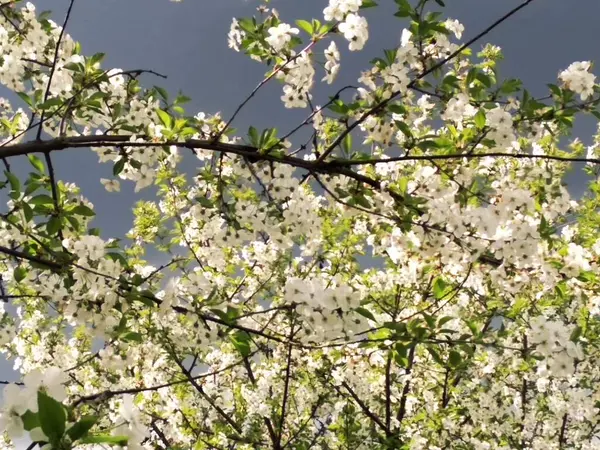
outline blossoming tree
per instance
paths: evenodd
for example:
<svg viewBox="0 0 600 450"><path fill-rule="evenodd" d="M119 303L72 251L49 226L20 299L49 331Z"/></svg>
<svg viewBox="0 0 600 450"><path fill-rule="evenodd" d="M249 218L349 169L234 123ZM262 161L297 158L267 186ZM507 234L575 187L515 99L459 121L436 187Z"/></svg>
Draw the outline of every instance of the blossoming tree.
<svg viewBox="0 0 600 450"><path fill-rule="evenodd" d="M574 162L586 162L588 174L597 175L597 143L586 149L578 139L567 142L576 115L597 113L600 94L590 62L576 62L561 73L544 98L533 98L519 80L498 77L499 48L488 45L475 56L470 48L535 0L527 0L462 44L463 25L442 16L443 0L396 0L397 14L407 25L396 48L382 52L357 78L360 87L345 86L321 102L310 94L315 83L332 83L340 69L339 43L361 52L369 34L364 9L378 6L373 0L330 0L319 18L284 21L267 3L252 18L234 18L229 35L229 46L268 66L265 78L230 117L184 111L186 97L143 86L138 77L146 71L101 68L102 54L88 55L66 32L73 0L61 25L28 3L12 0L0 4L0 82L21 97L22 109L2 101L0 157L5 165L0 187L9 199L0 217L0 297L17 308L1 312L0 352L15 360L23 382L6 384L0 414L1 448L13 448L13 441L25 435L36 446L55 449L125 447L132 449L595 449L600 448L600 281L597 270L600 257L600 184L594 178L586 196L574 202L561 182ZM156 184L159 198L137 203L132 230L122 239L103 239L93 226L94 208L76 186L56 180L52 159L55 152L87 147L113 168L114 178L100 180L110 195L118 195L121 179L139 190ZM237 115L263 85L280 81L285 107L306 109L306 120L287 131L250 129L241 133L232 129ZM153 268L143 258L150 244L165 254L166 264ZM11 172L10 160L28 157L32 170L26 178ZM577 217L577 226L564 227L568 215ZM311 139L297 137L306 129Z"/></svg>

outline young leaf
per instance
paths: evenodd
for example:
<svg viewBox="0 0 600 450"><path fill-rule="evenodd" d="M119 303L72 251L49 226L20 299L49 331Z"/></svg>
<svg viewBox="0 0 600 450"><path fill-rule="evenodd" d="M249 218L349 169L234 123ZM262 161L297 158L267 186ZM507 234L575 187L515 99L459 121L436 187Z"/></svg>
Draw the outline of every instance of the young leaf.
<svg viewBox="0 0 600 450"><path fill-rule="evenodd" d="M452 367L456 367L460 365L462 361L462 357L460 353L456 351L452 350L449 353L449 357L448 361L450 366Z"/></svg>
<svg viewBox="0 0 600 450"><path fill-rule="evenodd" d="M88 436L80 439L79 442L83 444L112 444L117 445L123 447L127 445L128 440L127 436L100 435L99 435L91 435L93 436Z"/></svg>
<svg viewBox="0 0 600 450"><path fill-rule="evenodd" d="M99 417L95 416L83 416L80 420L67 430L67 433L73 441L77 440L85 436L88 432L95 424L98 421Z"/></svg>
<svg viewBox="0 0 600 450"><path fill-rule="evenodd" d="M143 338L141 334L137 332L132 332L130 331L120 336L120 339L127 342L128 341L132 341L141 343L143 342Z"/></svg>
<svg viewBox="0 0 600 450"><path fill-rule="evenodd" d="M250 336L247 332L243 331L239 331L230 337L234 346L243 357L247 357L250 353Z"/></svg>
<svg viewBox="0 0 600 450"><path fill-rule="evenodd" d="M168 101L168 93L165 89L158 86L154 86L154 88L165 101Z"/></svg>
<svg viewBox="0 0 600 450"><path fill-rule="evenodd" d="M27 270L24 266L19 266L14 269L13 275L15 280L15 281L19 282L23 280L27 275Z"/></svg>
<svg viewBox="0 0 600 450"><path fill-rule="evenodd" d="M441 277L437 277L434 281L433 285L433 289L434 297L439 300L443 298L445 294L445 291L448 285Z"/></svg>
<svg viewBox="0 0 600 450"><path fill-rule="evenodd" d="M363 0L361 5L360 8L360 9L364 9L378 6L378 2L377 4L374 0Z"/></svg>
<svg viewBox="0 0 600 450"><path fill-rule="evenodd" d="M296 25L307 33L312 36L314 31L312 24L305 20L296 20Z"/></svg>
<svg viewBox="0 0 600 450"><path fill-rule="evenodd" d="M6 170L4 172L11 186L11 189L15 192L20 192L20 182L18 178L12 173Z"/></svg>
<svg viewBox="0 0 600 450"><path fill-rule="evenodd" d="M95 212L92 209L85 205L82 204L77 206L72 210L75 214L88 217L91 217L95 216Z"/></svg>
<svg viewBox="0 0 600 450"><path fill-rule="evenodd" d="M41 173L43 173L45 168L43 162L36 156L32 154L28 154L28 158L30 162L35 169Z"/></svg>
<svg viewBox="0 0 600 450"><path fill-rule="evenodd" d="M114 164L113 169L113 174L116 176L120 174L124 167L125 163L125 159L123 158L121 158Z"/></svg>
<svg viewBox="0 0 600 450"><path fill-rule="evenodd" d="M170 115L166 112L159 108L158 109L157 107L156 112L159 118L162 123L166 128L170 129L172 125L172 119Z"/></svg>
<svg viewBox="0 0 600 450"><path fill-rule="evenodd" d="M38 391L38 404L39 412L38 412L40 424L43 432L50 440L52 444L59 442L65 432L66 424L66 413L63 405L43 392Z"/></svg>
<svg viewBox="0 0 600 450"><path fill-rule="evenodd" d="M53 235L57 233L61 227L61 222L59 218L57 217L51 217L48 221L46 225L46 229L48 234Z"/></svg>
<svg viewBox="0 0 600 450"><path fill-rule="evenodd" d="M370 311L363 307L357 307L355 310L356 312L366 318L371 320L375 322L376 320L374 316Z"/></svg>
<svg viewBox="0 0 600 450"><path fill-rule="evenodd" d="M486 123L486 117L485 113L482 108L475 115L474 117L474 121L477 128L481 130L485 127Z"/></svg>
<svg viewBox="0 0 600 450"><path fill-rule="evenodd" d="M33 102L32 100L26 93L22 92L17 92L17 94L27 105L31 107L33 106Z"/></svg>

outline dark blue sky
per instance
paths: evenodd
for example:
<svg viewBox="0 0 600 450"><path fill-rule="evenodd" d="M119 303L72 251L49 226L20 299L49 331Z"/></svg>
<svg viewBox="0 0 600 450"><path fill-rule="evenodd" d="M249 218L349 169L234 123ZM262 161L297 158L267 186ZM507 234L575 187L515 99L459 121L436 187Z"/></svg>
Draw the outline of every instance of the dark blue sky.
<svg viewBox="0 0 600 450"><path fill-rule="evenodd" d="M194 100L186 107L189 113L221 111L227 118L264 75L265 67L227 48L227 34L232 18L252 15L259 2L255 0L184 0L181 4L165 0L76 0L68 31L73 38L81 42L84 54L105 52L104 68L153 69L168 76L167 80L144 77L147 84L157 84L175 93L180 89ZM529 90L537 95L546 95L546 83L556 83L558 72L577 60L600 60L600 49L595 29L600 12L600 0L538 0L473 46L476 52L487 42L501 46L506 56L501 68L501 76L521 78ZM103 229L105 236L122 236L131 226L131 206L140 195L134 195L131 183L122 182L122 194L111 194L104 191L98 179L111 175L111 165L98 165L96 155L84 148L57 153L54 159L59 178L79 184L83 192L95 205L98 216L95 225ZM398 44L405 23L392 16L396 6L393 0L378 0L380 7L364 11L370 23L370 39L363 53L342 53L342 70L337 85L354 84L369 60L380 54L383 48L391 48ZM246 130L250 125L288 129L304 118L306 112L285 109L279 99L282 86L274 82L249 104L233 125L240 130ZM467 39L521 2L513 0L445 0L447 15L462 22L466 28L463 39ZM321 18L327 0L273 0L271 4L280 12L282 21L291 22L299 18ZM53 9L55 22L62 23L68 0L35 2L40 10ZM584 142L589 142L595 126L588 121L576 129ZM317 89L315 103L323 104L331 90ZM148 198L151 192L141 194Z"/></svg>

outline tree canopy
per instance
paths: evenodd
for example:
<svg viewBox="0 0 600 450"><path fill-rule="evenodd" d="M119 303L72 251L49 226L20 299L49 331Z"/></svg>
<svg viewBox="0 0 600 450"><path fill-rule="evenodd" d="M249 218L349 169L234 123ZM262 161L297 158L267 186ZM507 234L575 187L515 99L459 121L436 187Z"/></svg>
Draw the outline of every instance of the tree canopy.
<svg viewBox="0 0 600 450"><path fill-rule="evenodd" d="M589 147L571 134L577 116L599 117L600 90L590 61L575 62L560 72L544 97L535 98L519 79L500 77L501 48L484 42L489 31L505 25L535 0L527 0L469 36L461 23L445 16L443 0L395 0L398 23L405 27L397 46L377 53L352 86L335 86L345 53L362 51L369 37L368 9L379 7L374 0L328 0L320 18L282 18L267 0L252 17L234 18L228 36L229 47L266 66L265 77L230 115L185 110L189 98L154 85L162 75L151 70L103 68L101 53L90 55L67 31L74 0L61 23L22 0L0 3L0 83L15 93L14 101L2 100L0 107L0 190L6 205L0 213L0 352L14 361L23 381L5 384L0 415L0 449L11 449L21 436L43 449L194 449L241 450L600 449L600 294L599 135ZM156 197L133 204L134 221L127 235L106 237L95 225L95 208L77 186L57 179L53 163L55 153L74 151L95 151L101 164L112 165L113 177L100 180L109 196L119 195L121 182L156 191ZM304 109L306 118L286 129L235 129L237 118L267 84L281 83L283 107ZM583 170L591 180L583 198L572 199L563 181L569 170ZM31 170L25 177L10 168L14 158L29 159ZM147 262L148 249L158 250L167 261L156 268ZM313 95L315 85L332 85L327 100Z"/></svg>

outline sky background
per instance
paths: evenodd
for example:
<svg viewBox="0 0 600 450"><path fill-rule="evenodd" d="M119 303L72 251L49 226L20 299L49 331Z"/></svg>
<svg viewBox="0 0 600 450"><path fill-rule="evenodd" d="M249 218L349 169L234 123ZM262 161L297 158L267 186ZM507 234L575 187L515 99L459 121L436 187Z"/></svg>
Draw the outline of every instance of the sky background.
<svg viewBox="0 0 600 450"><path fill-rule="evenodd" d="M255 0L184 0L181 4L165 0L76 0L67 32L81 43L84 55L106 52L103 68L152 69L168 76L167 80L145 76L141 79L149 86L156 84L175 94L180 90L194 100L185 107L188 113L221 111L227 118L264 76L266 67L227 47L227 35L232 17L251 16L259 2ZM501 77L518 77L535 96L547 95L546 83L556 83L558 73L574 61L587 60L600 61L598 33L594 32L600 12L600 0L537 0L472 47L475 54L487 42L498 45L504 50L505 58L500 67ZM134 195L132 182L122 182L121 194L106 193L98 179L112 176L112 165L99 165L96 155L87 149L74 149L52 154L57 177L80 186L83 194L94 203L97 215L94 225L101 228L105 237L120 237L131 228L132 218L131 208L137 199L153 197L151 189ZM371 59L382 54L382 49L398 45L405 22L393 16L396 4L391 0L378 0L380 7L363 11L369 22L370 39L364 51L357 53L342 52L342 71L334 87L316 89L314 103L320 106L338 87L354 83ZM281 85L275 81L263 89L246 107L233 125L243 134L250 124L258 128L275 127L287 131L305 118L306 111L285 109L280 101ZM512 0L446 0L446 15L465 24L465 41L521 2ZM297 19L322 18L322 10L327 4L327 0L272 0L272 6L278 10L283 21L292 23ZM55 22L62 23L68 0L46 0L33 3L41 10L52 9ZM589 144L596 125L589 119L576 127L576 134ZM0 379L14 380L16 376L11 369L12 364L3 360L0 354ZM574 177L569 187L576 196L583 190L582 177ZM338 47L348 49L342 37L337 39ZM322 69L317 68L317 80L323 76ZM21 167L28 166L24 159Z"/></svg>

